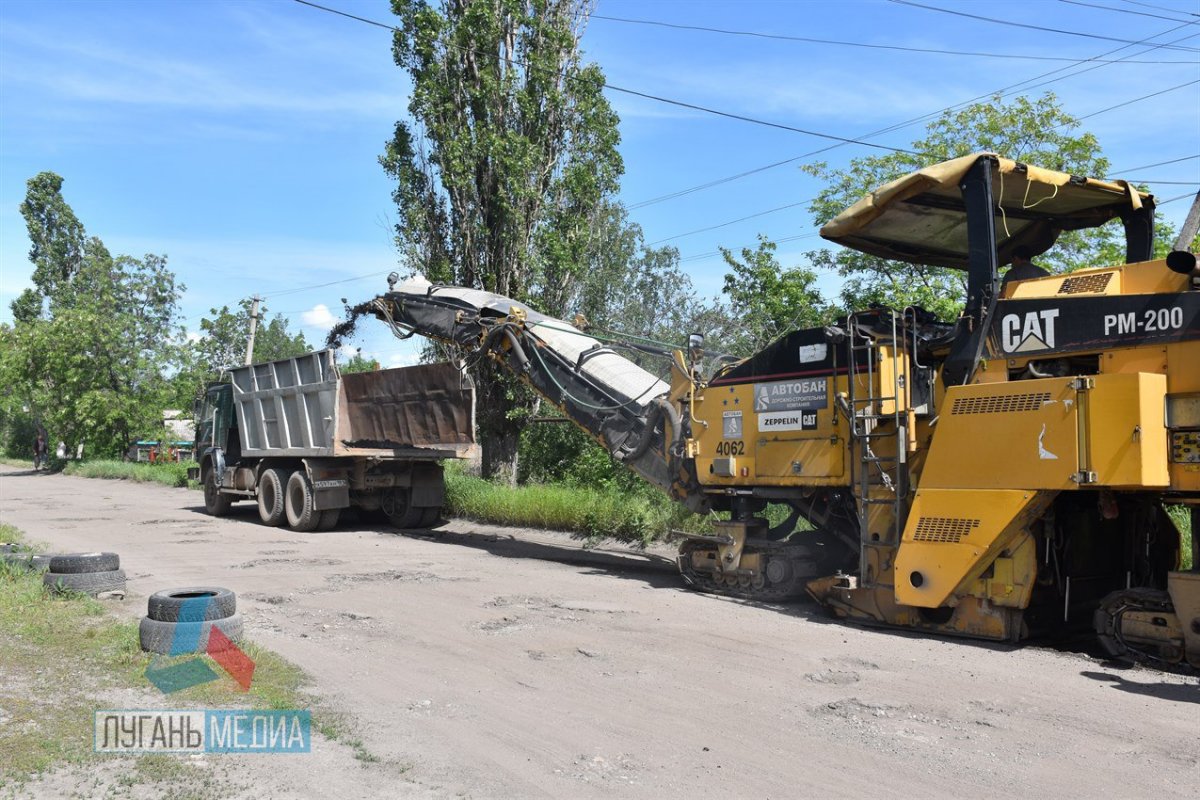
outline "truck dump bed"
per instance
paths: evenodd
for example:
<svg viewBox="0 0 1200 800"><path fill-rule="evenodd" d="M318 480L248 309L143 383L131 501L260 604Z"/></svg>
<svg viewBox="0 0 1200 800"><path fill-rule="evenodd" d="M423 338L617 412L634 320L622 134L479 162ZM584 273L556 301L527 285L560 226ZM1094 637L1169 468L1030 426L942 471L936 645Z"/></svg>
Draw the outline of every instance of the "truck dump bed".
<svg viewBox="0 0 1200 800"><path fill-rule="evenodd" d="M254 457L335 457L339 456L416 457L461 457L474 442L474 388L453 364L437 364L339 375L332 350L322 350L291 358L231 369L233 394L243 455Z"/></svg>

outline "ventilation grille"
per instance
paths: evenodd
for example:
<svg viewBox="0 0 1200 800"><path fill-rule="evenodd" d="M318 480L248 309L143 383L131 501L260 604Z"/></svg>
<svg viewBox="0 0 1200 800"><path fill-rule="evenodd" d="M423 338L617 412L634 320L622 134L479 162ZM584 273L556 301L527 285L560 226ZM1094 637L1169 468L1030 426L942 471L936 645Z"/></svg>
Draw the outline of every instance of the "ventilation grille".
<svg viewBox="0 0 1200 800"><path fill-rule="evenodd" d="M1039 410L1044 403L1050 402L1050 392L1035 393L1001 395L959 398L955 399L951 411L951 415L1003 413Z"/></svg>
<svg viewBox="0 0 1200 800"><path fill-rule="evenodd" d="M980 525L980 520L976 519L933 517L919 517L913 541L918 542L947 543L959 543L963 537L969 535L971 531Z"/></svg>
<svg viewBox="0 0 1200 800"><path fill-rule="evenodd" d="M1097 274L1066 278L1061 285L1057 294L1098 293L1105 290L1114 273Z"/></svg>

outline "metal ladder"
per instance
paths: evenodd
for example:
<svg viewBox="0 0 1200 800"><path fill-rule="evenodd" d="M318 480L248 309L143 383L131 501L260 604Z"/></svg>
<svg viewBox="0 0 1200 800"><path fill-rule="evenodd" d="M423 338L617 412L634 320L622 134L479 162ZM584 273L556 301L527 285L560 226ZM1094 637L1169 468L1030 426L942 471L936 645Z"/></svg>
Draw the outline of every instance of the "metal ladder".
<svg viewBox="0 0 1200 800"><path fill-rule="evenodd" d="M903 369L905 325L903 320L897 323L897 314L890 311L891 325L890 333L892 378L888 387L882 386L882 378L879 343L874 334L859 324L858 315L851 315L847 321L849 369L848 380L848 397L851 441L857 444L857 469L852 478L852 490L857 502L860 531L860 563L866 564L866 549L873 546L899 543L903 528L909 484L907 469L907 444L908 394L904 378L908 371ZM890 531L871 531L871 509L883 505L892 506ZM894 455L877 455L878 445L894 439ZM858 384L860 377L866 380L866 394ZM883 405L891 402L891 413L882 413Z"/></svg>

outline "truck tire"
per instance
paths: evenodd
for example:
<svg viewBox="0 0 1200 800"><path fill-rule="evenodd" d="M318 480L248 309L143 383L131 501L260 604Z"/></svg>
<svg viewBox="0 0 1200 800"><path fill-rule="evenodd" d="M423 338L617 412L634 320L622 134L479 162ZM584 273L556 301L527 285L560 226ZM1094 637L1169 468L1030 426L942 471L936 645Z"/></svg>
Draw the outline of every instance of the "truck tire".
<svg viewBox="0 0 1200 800"><path fill-rule="evenodd" d="M56 592L73 591L94 596L102 592L115 591L124 591L126 584L126 576L123 570L80 573L61 573L47 572L43 577L43 585Z"/></svg>
<svg viewBox="0 0 1200 800"><path fill-rule="evenodd" d="M205 598L208 602L203 608L203 614L197 618L186 620L191 622L210 621L228 618L236 612L236 595L230 590L219 587L187 587L156 592L149 597L147 615L150 619L161 622L179 622L181 614L186 607L189 615L199 612L199 604L190 605L189 601Z"/></svg>
<svg viewBox="0 0 1200 800"><path fill-rule="evenodd" d="M72 574L114 571L120 569L120 560L117 554L109 552L94 552L57 555L51 557L49 563L49 572L63 574Z"/></svg>
<svg viewBox="0 0 1200 800"><path fill-rule="evenodd" d="M282 524L285 518L284 504L287 478L286 470L275 468L271 468L263 471L259 478L258 491L258 507L260 518L264 524L275 527Z"/></svg>
<svg viewBox="0 0 1200 800"><path fill-rule="evenodd" d="M406 488L397 488L391 493L390 502L385 501L382 507L392 525L398 528L405 529L418 528L420 524L424 509L411 505L411 491Z"/></svg>
<svg viewBox="0 0 1200 800"><path fill-rule="evenodd" d="M203 486L205 510L210 516L219 517L226 516L229 512L232 502L229 497L220 494L216 483L215 470L211 467L205 475Z"/></svg>
<svg viewBox="0 0 1200 800"><path fill-rule="evenodd" d="M321 512L320 520L316 528L319 531L325 531L332 530L337 524L340 518L341 509L328 509Z"/></svg>
<svg viewBox="0 0 1200 800"><path fill-rule="evenodd" d="M435 507L422 508L423 513L420 521L419 526L423 528L431 528L439 522L441 515L441 508Z"/></svg>
<svg viewBox="0 0 1200 800"><path fill-rule="evenodd" d="M142 618L139 625L139 642L143 651L165 655L181 655L186 653L179 652L171 653L177 634L182 642L195 643L194 647L185 651L188 653L206 653L209 636L214 625L233 642L240 642L243 636L243 624L241 615L236 613L224 619L200 622L166 622L154 620L147 616Z"/></svg>
<svg viewBox="0 0 1200 800"><path fill-rule="evenodd" d="M302 471L294 471L288 478L285 497L285 510L288 522L292 529L302 532L309 532L315 530L320 520L321 512L314 508L314 496L311 484L306 474Z"/></svg>

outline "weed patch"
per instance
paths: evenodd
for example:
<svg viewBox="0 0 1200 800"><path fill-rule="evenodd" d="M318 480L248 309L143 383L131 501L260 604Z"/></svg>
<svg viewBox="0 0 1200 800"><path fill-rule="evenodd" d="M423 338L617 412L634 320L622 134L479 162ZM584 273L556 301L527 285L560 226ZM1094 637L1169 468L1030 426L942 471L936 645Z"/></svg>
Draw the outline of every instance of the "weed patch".
<svg viewBox="0 0 1200 800"><path fill-rule="evenodd" d="M171 462L156 464L115 461L117 460L97 460L95 461L71 462L66 465L63 472L68 475L89 478L128 480L139 482L156 483L171 487L187 487L189 483L187 476L188 462L177 463Z"/></svg>

